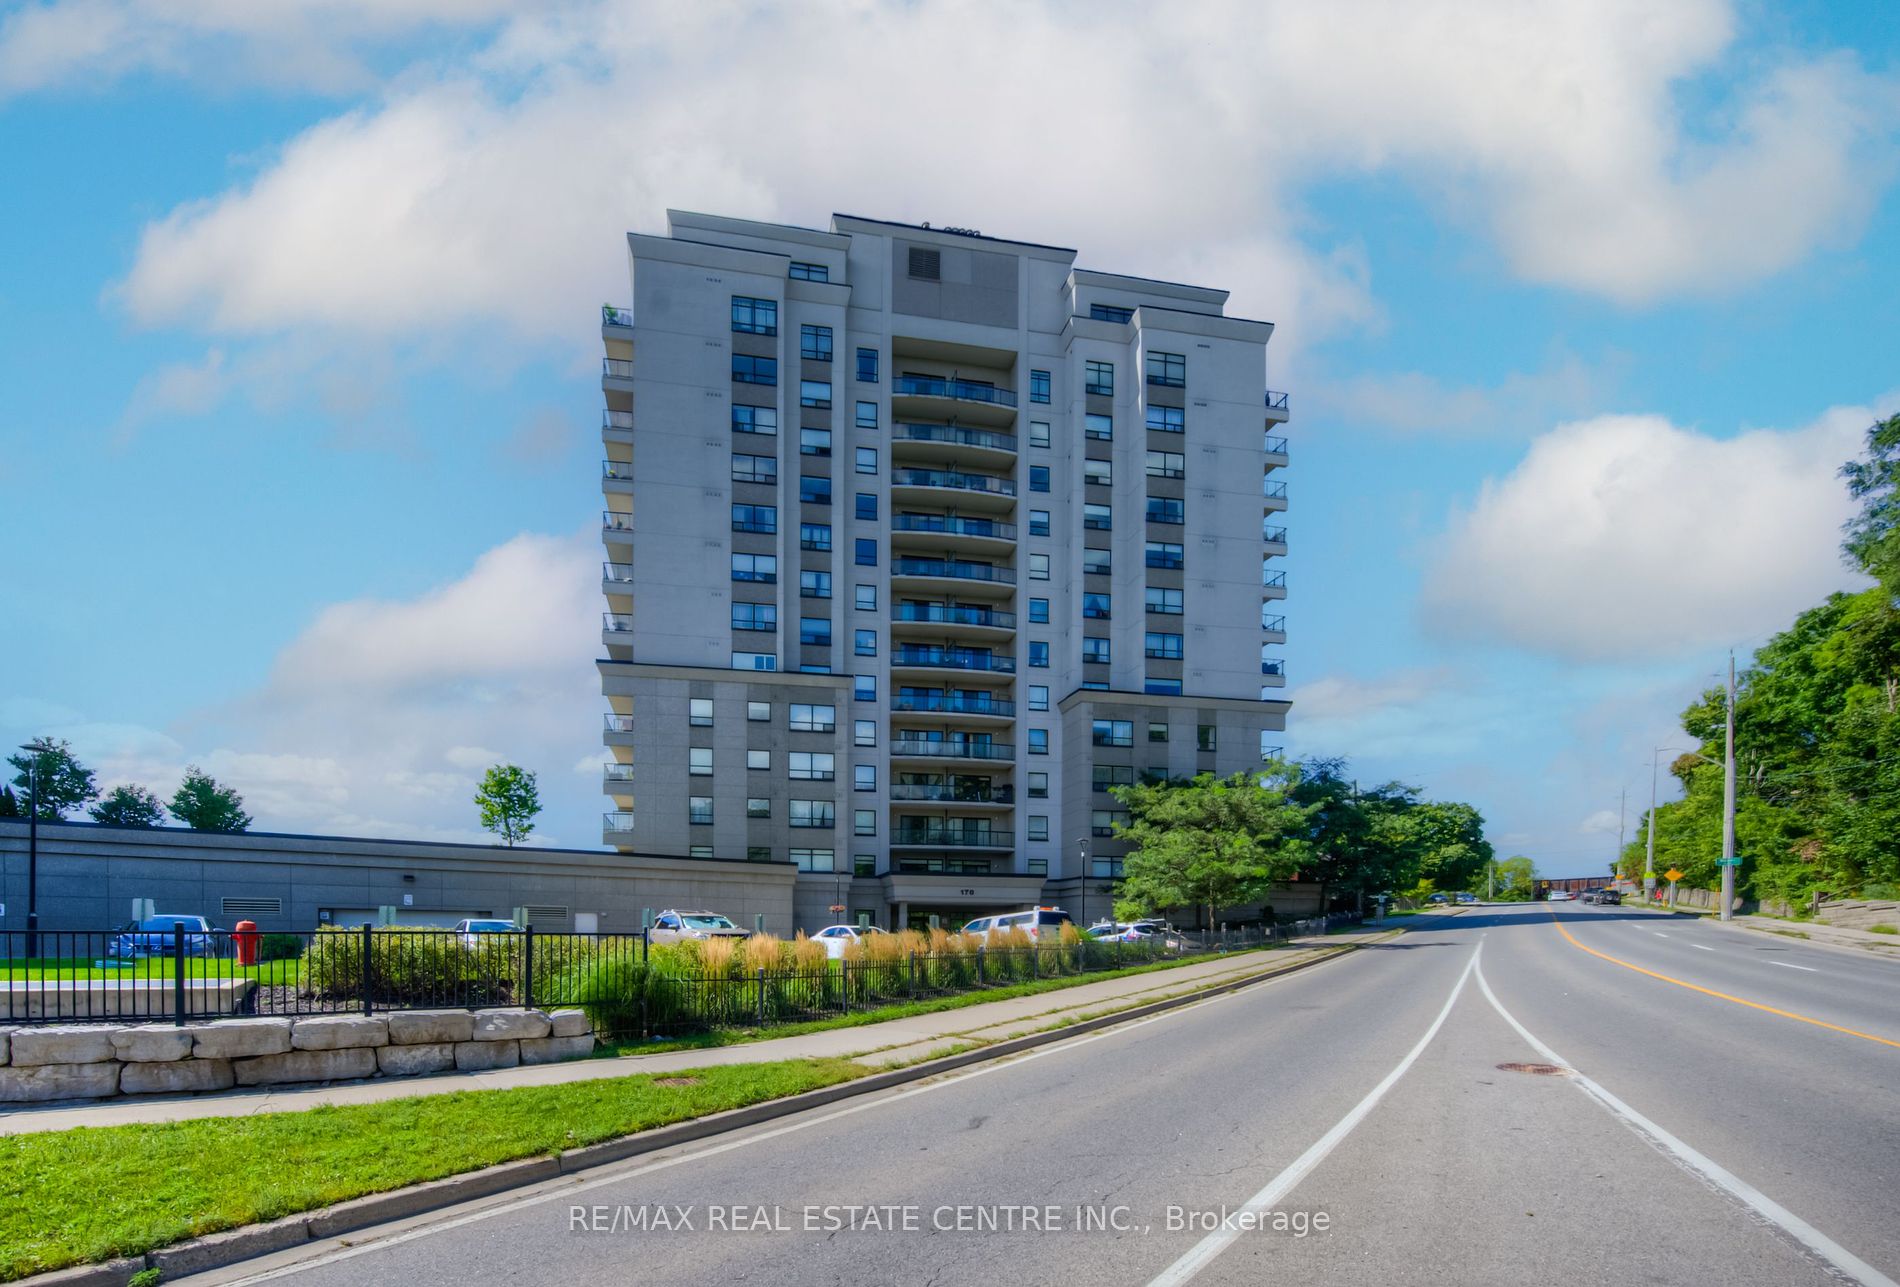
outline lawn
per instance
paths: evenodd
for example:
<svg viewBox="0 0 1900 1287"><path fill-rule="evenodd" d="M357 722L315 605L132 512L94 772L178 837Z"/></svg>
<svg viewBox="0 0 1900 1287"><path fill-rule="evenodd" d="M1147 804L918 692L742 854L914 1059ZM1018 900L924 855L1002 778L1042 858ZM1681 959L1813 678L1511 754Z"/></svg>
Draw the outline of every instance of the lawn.
<svg viewBox="0 0 1900 1287"><path fill-rule="evenodd" d="M0 1137L0 1282L74 1264L142 1253L183 1239L268 1220L511 1160L543 1155L850 1080L872 1070L843 1060L792 1060L504 1090L473 1091L283 1113L72 1130Z"/></svg>
<svg viewBox="0 0 1900 1287"><path fill-rule="evenodd" d="M175 976L175 961L170 956L132 958L119 965L108 958L0 958L0 982L120 979L152 979L170 982ZM262 986L297 983L299 958L271 960L246 968L228 958L187 956L184 961L187 980L214 978L253 978Z"/></svg>

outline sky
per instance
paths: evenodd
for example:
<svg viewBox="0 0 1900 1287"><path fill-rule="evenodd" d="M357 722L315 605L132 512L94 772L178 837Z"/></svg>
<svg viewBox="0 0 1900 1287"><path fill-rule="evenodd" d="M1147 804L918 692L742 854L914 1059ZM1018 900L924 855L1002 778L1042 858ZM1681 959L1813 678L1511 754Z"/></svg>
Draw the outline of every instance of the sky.
<svg viewBox="0 0 1900 1287"><path fill-rule="evenodd" d="M1675 714L1723 669L1832 590L1860 585L1837 551L1850 502L1836 474L1872 420L1899 410L1900 20L1884 2L1249 0L1156 5L1075 0L665 4L472 0L50 0L0 7L0 550L0 738L66 737L107 786L135 780L168 797L189 763L239 788L262 829L481 841L470 796L484 767L508 759L538 771L546 806L537 841L594 848L599 837L598 305L627 302L626 231L662 232L668 207L823 227L834 210L1079 248L1082 266L1230 288L1230 312L1276 322L1265 383L1291 392L1288 753L1348 757L1361 781L1402 780L1482 809L1495 845L1557 875L1600 872L1649 797L1652 750L1684 743Z"/></svg>

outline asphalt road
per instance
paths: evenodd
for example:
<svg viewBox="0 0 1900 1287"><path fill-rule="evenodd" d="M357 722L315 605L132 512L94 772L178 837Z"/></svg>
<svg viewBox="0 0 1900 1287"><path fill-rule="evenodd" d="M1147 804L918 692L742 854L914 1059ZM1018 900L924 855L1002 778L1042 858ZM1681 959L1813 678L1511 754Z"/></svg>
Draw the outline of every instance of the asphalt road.
<svg viewBox="0 0 1900 1287"><path fill-rule="evenodd" d="M216 1282L281 1278L296 1284L626 1283L1381 1283L1628 1283L1815 1284L1900 1278L1900 964L1649 912L1568 904L1424 917L1402 938L1240 993L897 1092L868 1097L638 1161L216 1275ZM1554 1073L1500 1068L1565 1061Z"/></svg>

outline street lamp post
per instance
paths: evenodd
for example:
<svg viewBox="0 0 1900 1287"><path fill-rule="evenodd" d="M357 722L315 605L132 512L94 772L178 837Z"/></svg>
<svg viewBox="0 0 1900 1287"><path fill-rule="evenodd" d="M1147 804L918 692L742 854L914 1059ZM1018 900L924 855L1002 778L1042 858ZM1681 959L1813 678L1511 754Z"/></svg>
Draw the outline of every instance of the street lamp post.
<svg viewBox="0 0 1900 1287"><path fill-rule="evenodd" d="M1089 924L1087 917L1087 882L1089 878L1089 866L1087 837L1078 837L1077 842L1080 861L1080 874L1081 878L1078 911L1079 928L1086 928Z"/></svg>
<svg viewBox="0 0 1900 1287"><path fill-rule="evenodd" d="M1736 773L1734 739L1735 729L1735 671L1733 654L1731 651L1728 671L1724 768L1724 813L1721 888L1722 902L1719 919L1725 922L1732 920L1735 884L1736 857L1735 850Z"/></svg>
<svg viewBox="0 0 1900 1287"><path fill-rule="evenodd" d="M38 957L37 864L37 771L39 754L45 747L37 740L23 745L19 748L28 753L29 819L28 881L25 956L30 959Z"/></svg>

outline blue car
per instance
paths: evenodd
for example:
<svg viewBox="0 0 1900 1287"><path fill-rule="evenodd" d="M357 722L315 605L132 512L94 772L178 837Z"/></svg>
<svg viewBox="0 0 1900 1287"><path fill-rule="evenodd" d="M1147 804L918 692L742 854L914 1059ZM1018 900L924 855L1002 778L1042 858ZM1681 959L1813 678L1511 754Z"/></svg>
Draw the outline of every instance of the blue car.
<svg viewBox="0 0 1900 1287"><path fill-rule="evenodd" d="M218 947L216 932L202 915L164 914L147 918L120 931L107 943L107 955L121 959L157 955L171 955L176 941L175 926L183 926L183 949L186 955L205 956L216 954Z"/></svg>

